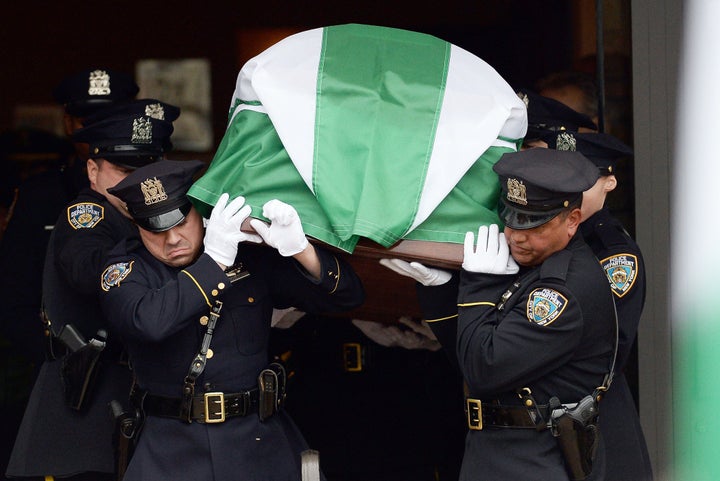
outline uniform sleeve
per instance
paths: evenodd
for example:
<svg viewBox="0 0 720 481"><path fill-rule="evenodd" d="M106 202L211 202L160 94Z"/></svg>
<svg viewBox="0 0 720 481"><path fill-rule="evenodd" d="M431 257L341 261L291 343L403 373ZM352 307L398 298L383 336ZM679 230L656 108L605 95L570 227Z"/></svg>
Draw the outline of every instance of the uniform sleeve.
<svg viewBox="0 0 720 481"><path fill-rule="evenodd" d="M104 267L109 253L117 243L118 233L113 233L111 224L101 221L96 225L90 228L73 229L69 224L65 214L61 215L55 227L56 232L53 247L55 251L55 264L67 282L76 290L84 294L94 294L97 289L97 277Z"/></svg>
<svg viewBox="0 0 720 481"><path fill-rule="evenodd" d="M610 281L617 312L619 333L616 369L620 370L624 368L626 364L636 337L639 324L644 305L646 292L646 281L644 264L640 251L616 253L601 260L601 265L606 272ZM630 277L630 281L613 280L614 272L621 272L621 279Z"/></svg>
<svg viewBox="0 0 720 481"><path fill-rule="evenodd" d="M541 281L536 282L514 294L517 298L515 303L508 303L508 310L499 311L496 306L508 283L503 277L463 272L461 276L458 304L458 357L464 376L473 395L482 396L518 388L552 371L566 362L571 358L582 337L583 322L581 310L577 302L564 286Z"/></svg>
<svg viewBox="0 0 720 481"><path fill-rule="evenodd" d="M451 363L458 371L459 369L456 353L456 343L458 316L458 308L457 304L459 284L459 272L453 272L452 278L446 283L438 286L425 286L416 282L417 298L423 317L448 356Z"/></svg>
<svg viewBox="0 0 720 481"><path fill-rule="evenodd" d="M161 341L181 330L189 323L194 321L193 314L207 311L230 285L227 276L207 254L202 254L194 264L184 269L172 278L157 278L159 273L149 270L144 260L136 257L127 257L114 260L105 270L101 277L102 296L101 301L109 322L124 338L152 342ZM153 289L154 285L161 285Z"/></svg>
<svg viewBox="0 0 720 481"><path fill-rule="evenodd" d="M321 263L321 276L319 280L312 277L294 260L281 257L273 253L274 262L280 262L276 266L270 280L275 306L279 308L292 307L311 313L334 312L345 311L359 306L364 302L365 294L361 281L350 265L341 259L317 246L314 246Z"/></svg>

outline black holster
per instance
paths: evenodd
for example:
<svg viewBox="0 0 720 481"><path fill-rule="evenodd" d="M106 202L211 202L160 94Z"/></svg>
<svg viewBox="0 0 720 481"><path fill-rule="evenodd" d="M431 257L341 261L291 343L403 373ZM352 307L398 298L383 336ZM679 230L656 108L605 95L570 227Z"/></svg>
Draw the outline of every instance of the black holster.
<svg viewBox="0 0 720 481"><path fill-rule="evenodd" d="M72 409L81 411L88 405L99 371L101 354L107 344L104 338L93 338L88 342L76 347L68 345L69 351L61 360L61 376L66 402ZM71 325L67 325L62 329L65 331ZM63 337L58 337L63 341Z"/></svg>
<svg viewBox="0 0 720 481"><path fill-rule="evenodd" d="M263 421L278 411L282 406L285 400L286 372L284 366L278 362L273 362L266 368L262 370L258 377L259 398L258 413L261 422Z"/></svg>
<svg viewBox="0 0 720 481"><path fill-rule="evenodd" d="M135 448L143 422L142 414L140 409L132 409L126 412L118 401L114 400L109 403L114 421L113 448L114 448L116 472L118 481L122 480L126 471Z"/></svg>
<svg viewBox="0 0 720 481"><path fill-rule="evenodd" d="M552 410L551 425L552 433L556 438L563 455L567 472L572 481L583 481L591 474L596 454L600 436L598 422L598 404L593 396L588 395L584 398L573 408L562 407L555 397L549 401L552 408L553 404L559 407Z"/></svg>

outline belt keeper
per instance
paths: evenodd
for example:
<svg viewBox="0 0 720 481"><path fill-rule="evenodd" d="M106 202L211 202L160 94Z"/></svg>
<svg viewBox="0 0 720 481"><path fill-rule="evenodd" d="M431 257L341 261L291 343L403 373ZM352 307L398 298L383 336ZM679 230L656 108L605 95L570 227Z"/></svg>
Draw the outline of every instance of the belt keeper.
<svg viewBox="0 0 720 481"><path fill-rule="evenodd" d="M517 393L521 400L524 406L527 410L531 420L535 424L536 430L540 431L547 428L547 423L543 415L539 409L530 389L526 387L518 390Z"/></svg>

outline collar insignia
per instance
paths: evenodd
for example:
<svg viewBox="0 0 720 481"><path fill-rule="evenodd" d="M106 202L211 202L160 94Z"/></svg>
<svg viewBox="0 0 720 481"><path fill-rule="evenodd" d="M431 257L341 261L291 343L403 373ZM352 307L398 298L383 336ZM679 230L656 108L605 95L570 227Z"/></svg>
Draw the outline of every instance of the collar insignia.
<svg viewBox="0 0 720 481"><path fill-rule="evenodd" d="M562 313L567 305L567 298L557 291L553 289L545 288L539 288L532 291L529 295L526 308L528 320L541 326L547 326L556 320Z"/></svg>
<svg viewBox="0 0 720 481"><path fill-rule="evenodd" d="M507 183L507 199L518 204L527 205L527 201L526 186L520 180L512 178L508 178Z"/></svg>
<svg viewBox="0 0 720 481"><path fill-rule="evenodd" d="M164 110L163 106L159 103L153 103L155 104L150 104L145 107L145 115L159 120L165 120Z"/></svg>
<svg viewBox="0 0 720 481"><path fill-rule="evenodd" d="M521 91L517 92L516 91L516 95L522 100L525 105L526 108L530 107L529 106L529 98L527 94Z"/></svg>
<svg viewBox="0 0 720 481"><path fill-rule="evenodd" d="M93 228L103 220L104 216L104 207L94 203L85 202L72 205L67 208L67 217L70 225L74 230L85 228Z"/></svg>
<svg viewBox="0 0 720 481"><path fill-rule="evenodd" d="M140 184L140 186L144 196L145 205L151 205L167 199L168 197L166 193L162 182L156 178L151 179L147 179Z"/></svg>
<svg viewBox="0 0 720 481"><path fill-rule="evenodd" d="M111 93L110 84L110 78L106 71L100 70L95 70L90 73L89 78L89 83L88 94L92 96L98 95L103 96L109 95Z"/></svg>
<svg viewBox="0 0 720 481"><path fill-rule="evenodd" d="M618 297L621 298L627 294L633 287L637 276L637 258L635 255L622 253L606 258L600 261L602 267L605 272L610 284L612 292Z"/></svg>
<svg viewBox="0 0 720 481"><path fill-rule="evenodd" d="M122 262L113 264L107 267L101 276L101 288L105 291L109 291L110 288L119 286L121 282L129 275L132 270L134 260L130 262Z"/></svg>

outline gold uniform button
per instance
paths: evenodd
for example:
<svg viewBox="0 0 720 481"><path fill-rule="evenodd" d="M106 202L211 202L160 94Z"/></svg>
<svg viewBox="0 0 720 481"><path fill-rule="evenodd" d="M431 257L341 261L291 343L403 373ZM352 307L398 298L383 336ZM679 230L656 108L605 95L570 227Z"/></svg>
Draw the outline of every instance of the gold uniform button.
<svg viewBox="0 0 720 481"><path fill-rule="evenodd" d="M248 302L253 303L255 302L253 301L255 301L253 297L248 297Z"/></svg>
<svg viewBox="0 0 720 481"><path fill-rule="evenodd" d="M223 282L219 283L217 287L219 288L217 289L223 290L225 287L225 283L221 283Z"/></svg>
<svg viewBox="0 0 720 481"><path fill-rule="evenodd" d="M217 289L213 289L211 292L211 293L213 296L217 296L219 292Z"/></svg>
<svg viewBox="0 0 720 481"><path fill-rule="evenodd" d="M202 316L199 320L200 324L204 326L208 324L209 319L208 316Z"/></svg>
<svg viewBox="0 0 720 481"><path fill-rule="evenodd" d="M212 349L208 349L206 356L207 359L209 359L213 357L214 355L214 353Z"/></svg>

